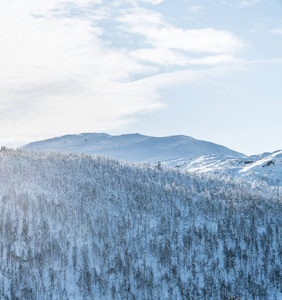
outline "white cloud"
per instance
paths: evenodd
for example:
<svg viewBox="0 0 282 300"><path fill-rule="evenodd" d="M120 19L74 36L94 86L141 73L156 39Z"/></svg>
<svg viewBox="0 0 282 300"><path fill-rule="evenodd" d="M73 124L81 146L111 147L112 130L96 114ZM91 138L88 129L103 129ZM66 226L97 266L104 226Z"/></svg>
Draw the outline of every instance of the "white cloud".
<svg viewBox="0 0 282 300"><path fill-rule="evenodd" d="M125 4L129 4L133 6L138 7L140 3L141 4L144 3L154 5L152 6L156 6L164 2L164 0L114 0L114 2L113 2L115 6L121 6Z"/></svg>
<svg viewBox="0 0 282 300"><path fill-rule="evenodd" d="M282 28L276 27L276 28L270 31L270 33L278 35L282 35Z"/></svg>
<svg viewBox="0 0 282 300"><path fill-rule="evenodd" d="M133 26L134 28L142 26L145 26L150 27L164 25L165 23L161 14L157 12L150 10L138 7L138 8L129 9L125 10L123 16L116 19L124 25L123 29L128 32L129 27Z"/></svg>
<svg viewBox="0 0 282 300"><path fill-rule="evenodd" d="M226 64L241 63L241 61L237 59L236 59L231 55L215 55L211 56L206 56L202 58L192 59L188 60L189 64L202 65L211 65Z"/></svg>
<svg viewBox="0 0 282 300"><path fill-rule="evenodd" d="M276 58L272 59L264 59L249 61L244 62L243 65L252 65L257 66L267 64L282 64L282 58Z"/></svg>
<svg viewBox="0 0 282 300"><path fill-rule="evenodd" d="M204 7L199 6L191 5L193 6L189 6L188 9L190 11L196 13L204 9L202 8Z"/></svg>
<svg viewBox="0 0 282 300"><path fill-rule="evenodd" d="M188 61L187 57L176 52L165 48L144 48L131 52L131 56L139 60L149 62L155 64L167 66L184 66L186 65Z"/></svg>
<svg viewBox="0 0 282 300"><path fill-rule="evenodd" d="M240 66L222 66L199 70L184 70L164 73L142 79L135 82L129 84L133 86L137 86L141 89L145 88L151 90L166 88L177 85L188 84L192 84L196 82L209 80L209 81L213 79L222 77L232 73L233 72L245 70L244 66L238 65Z"/></svg>
<svg viewBox="0 0 282 300"><path fill-rule="evenodd" d="M261 2L263 0L243 0L245 1L240 1L238 5L239 8L250 7L254 6Z"/></svg>
<svg viewBox="0 0 282 300"><path fill-rule="evenodd" d="M236 63L240 62L231 55L217 55L207 56L196 58L190 58L170 49L162 48L144 48L131 52L131 56L139 60L148 62L168 67L171 66L181 66L183 67L189 65L204 65L209 66L207 65L230 64Z"/></svg>
<svg viewBox="0 0 282 300"><path fill-rule="evenodd" d="M71 132L94 131L104 130L125 124L138 112L151 110L161 106L157 94L149 95L137 89L127 87L127 83L132 75L148 73L152 68L138 63L123 50L116 49L106 44L102 40L103 29L97 27L93 21L96 16L92 14L90 19L77 17L53 17L52 9L56 8L55 15L67 10L62 1L53 1L47 3L43 1L11 2L7 1L1 2L0 35L0 112L1 122L0 135L3 143L7 134L14 136L22 136L24 140L28 135L32 137L40 132L41 136L49 136ZM83 10L88 3L93 5L94 1L72 1L76 6L81 3ZM101 14L97 8L97 12L101 18Z"/></svg>
<svg viewBox="0 0 282 300"><path fill-rule="evenodd" d="M161 4L164 0L141 0L141 2L148 3L153 5L157 5Z"/></svg>
<svg viewBox="0 0 282 300"><path fill-rule="evenodd" d="M124 17L117 19L123 24L121 28L127 32L140 35L145 37L148 44L150 44L157 48L175 49L197 53L213 53L220 54L234 52L238 51L243 45L242 41L230 32L222 30L216 30L212 28L196 29L188 29L186 30L172 26L164 22L159 14L139 8L129 11Z"/></svg>
<svg viewBox="0 0 282 300"><path fill-rule="evenodd" d="M112 7L105 6L101 0L71 0L67 2L60 0L12 0L1 0L0 5L0 116L1 120L0 135L1 143L22 143L50 136L89 131L105 131L128 125L139 112L146 112L163 107L158 89L170 80L172 84L201 80L202 76L200 72L175 73L153 76L160 66L185 66L189 64L200 65L212 65L232 62L233 57L230 53L236 52L242 45L241 41L229 32L212 29L186 30L169 25L163 19L162 15L155 12L139 8L129 11L119 20L123 25L123 30L130 33L142 35L148 44L143 44L138 48L130 51L120 47L115 47L105 37L105 29L98 25L100 20L111 20ZM205 57L190 58L180 51L203 53ZM137 76L141 77L152 76L146 80L131 82ZM149 1L154 5L162 1Z"/></svg>

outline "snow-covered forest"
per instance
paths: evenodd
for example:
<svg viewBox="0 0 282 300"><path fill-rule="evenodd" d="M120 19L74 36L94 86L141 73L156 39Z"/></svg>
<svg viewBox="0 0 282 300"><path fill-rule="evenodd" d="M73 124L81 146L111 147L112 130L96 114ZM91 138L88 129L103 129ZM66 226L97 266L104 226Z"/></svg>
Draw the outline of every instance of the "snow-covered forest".
<svg viewBox="0 0 282 300"><path fill-rule="evenodd" d="M0 154L0 299L184 299L227 299L232 296L243 299L282 299L282 236L281 232L282 198L282 187L270 187L265 183L249 183L236 179L221 178L214 175L191 174L184 170L166 169L155 165L127 163L90 155L31 152L2 148Z"/></svg>

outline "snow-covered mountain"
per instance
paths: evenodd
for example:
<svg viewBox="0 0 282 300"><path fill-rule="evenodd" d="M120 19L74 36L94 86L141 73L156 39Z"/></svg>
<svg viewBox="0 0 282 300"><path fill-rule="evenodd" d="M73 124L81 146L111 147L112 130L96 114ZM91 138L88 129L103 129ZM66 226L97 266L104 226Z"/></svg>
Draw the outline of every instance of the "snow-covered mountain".
<svg viewBox="0 0 282 300"><path fill-rule="evenodd" d="M282 258L281 244L282 238L282 187L271 187L264 183L251 183L236 179L223 178L213 174L190 173L175 168L161 169L154 165L129 163L89 155L35 152L2 148L0 152L0 233L1 237L0 252L0 299L80 300L159 299L187 299L226 300L233 295L238 299L282 299L282 282L281 278Z"/></svg>
<svg viewBox="0 0 282 300"><path fill-rule="evenodd" d="M234 157L223 155L209 155L200 157L186 164L183 162L178 166L192 172L213 173L221 174L233 177L239 177L246 180L253 181L255 180L259 181L263 180L264 181L271 185L282 185L282 150L271 153L265 153L258 155L253 155L248 157L242 158Z"/></svg>
<svg viewBox="0 0 282 300"><path fill-rule="evenodd" d="M137 162L144 162L155 163L159 161L164 162L169 162L169 166L175 164L180 160L188 162L195 158L205 155L213 154L228 155L244 158L244 155L220 145L205 141L198 140L191 137L182 135L163 137L153 137L136 134L126 134L117 136L113 136L103 133L84 133L77 135L68 135L51 139L31 143L23 147L23 149L77 153L86 153L94 155L102 155L121 160Z"/></svg>
<svg viewBox="0 0 282 300"><path fill-rule="evenodd" d="M77 135L69 135L31 143L22 147L25 149L31 149L37 151L53 151L75 153L86 153L94 155L102 155L113 158L126 161L155 163L161 161L163 166L184 169L191 172L210 173L221 174L225 176L238 177L251 181L256 180L260 181L262 180L272 185L282 185L282 150L276 151L272 153L265 153L248 157L243 154L213 143L195 139L191 137L182 135L165 137L153 137L136 134L127 134L116 136L112 136L105 133L85 133Z"/></svg>

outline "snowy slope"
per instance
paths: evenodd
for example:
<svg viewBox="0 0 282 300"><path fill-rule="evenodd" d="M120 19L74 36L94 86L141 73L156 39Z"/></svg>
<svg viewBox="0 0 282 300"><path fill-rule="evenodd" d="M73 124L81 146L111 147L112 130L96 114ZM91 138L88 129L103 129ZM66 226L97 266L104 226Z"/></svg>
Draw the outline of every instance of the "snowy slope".
<svg viewBox="0 0 282 300"><path fill-rule="evenodd" d="M184 169L191 172L210 173L221 174L225 176L239 177L246 180L262 180L272 185L282 185L282 150L250 156L249 157L220 145L209 142L198 140L191 137L181 135L165 137L153 137L136 134L126 134L117 136L113 136L103 133L85 133L77 135L68 135L51 139L31 143L23 147L23 149L31 149L37 151L53 151L75 153L86 153L94 155L102 155L116 159L137 162L145 162L154 163L161 161L163 166Z"/></svg>
<svg viewBox="0 0 282 300"><path fill-rule="evenodd" d="M186 162L203 155L214 154L231 155L239 157L244 157L244 155L220 145L209 142L198 140L191 137L181 135L165 137L153 137L136 134L126 134L118 136L113 136L103 133L84 133L77 135L69 135L37 142L31 143L22 148L25 149L79 153L86 153L94 155L102 155L121 160L140 162L156 163L158 161L166 162L169 161L171 166L173 161L177 161L181 160Z"/></svg>
<svg viewBox="0 0 282 300"><path fill-rule="evenodd" d="M282 185L282 150L279 150L272 153L265 153L258 155L254 155L247 157L243 158L238 158L229 156L221 155L211 155L203 156L194 160L184 165L182 163L181 167L189 171L193 172L210 173L214 173L226 175L234 177L239 177L246 180L258 180L258 181L262 180L272 185Z"/></svg>
<svg viewBox="0 0 282 300"><path fill-rule="evenodd" d="M80 300L157 299L187 299L226 300L233 295L243 300L256 299L282 299L282 283L281 278L282 256L281 248L282 234L282 188L271 187L264 183L250 183L235 179L221 178L216 175L204 175L171 168L160 170L155 166L147 164L139 165L89 155L35 152L0 149L0 232L1 236L0 253L0 299Z"/></svg>

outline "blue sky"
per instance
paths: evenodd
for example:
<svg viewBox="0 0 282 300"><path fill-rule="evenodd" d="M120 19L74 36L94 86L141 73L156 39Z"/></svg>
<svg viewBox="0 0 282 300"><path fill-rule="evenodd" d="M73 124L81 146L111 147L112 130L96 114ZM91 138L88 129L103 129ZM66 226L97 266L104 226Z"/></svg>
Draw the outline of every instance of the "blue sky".
<svg viewBox="0 0 282 300"><path fill-rule="evenodd" d="M183 134L225 145L235 150L249 154L282 149L282 87L281 82L282 72L282 1L270 0L215 1L201 0L103 0L48 0L2 0L0 4L0 113L1 123L0 134L1 144L16 146L35 140L71 133L92 132L107 132L113 134L138 132L143 134L160 136Z"/></svg>

